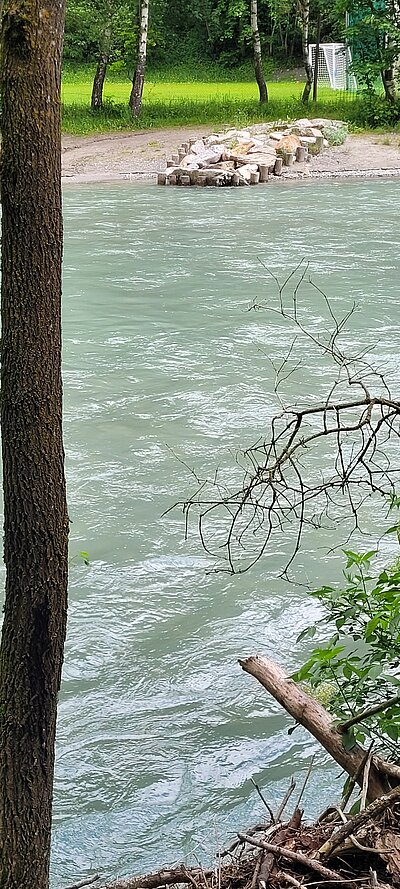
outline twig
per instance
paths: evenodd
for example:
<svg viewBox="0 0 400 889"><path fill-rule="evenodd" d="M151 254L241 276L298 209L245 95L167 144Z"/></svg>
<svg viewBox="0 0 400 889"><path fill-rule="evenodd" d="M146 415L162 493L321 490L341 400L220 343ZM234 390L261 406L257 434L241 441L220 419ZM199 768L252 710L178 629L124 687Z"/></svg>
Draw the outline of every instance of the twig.
<svg viewBox="0 0 400 889"><path fill-rule="evenodd" d="M361 827L374 817L382 813L400 799L400 785L388 793L377 799L366 808L364 812L361 812L337 829L332 835L320 848L317 853L318 858L326 859L330 857L332 853L349 835L354 833Z"/></svg>
<svg viewBox="0 0 400 889"><path fill-rule="evenodd" d="M295 810L299 808L301 801L312 771L316 755L315 752L311 759L305 778L295 807Z"/></svg>
<svg viewBox="0 0 400 889"><path fill-rule="evenodd" d="M248 829L248 834L252 835L258 832L263 832L265 837L272 835L279 827L279 824L268 825L260 823L255 825L254 827ZM221 858L233 853L241 841L236 839L227 849L223 850L219 853Z"/></svg>
<svg viewBox="0 0 400 889"><path fill-rule="evenodd" d="M370 716L374 715L400 703L400 695L396 695L386 701L368 708L353 716L346 721L338 725L338 730L343 733L347 732L352 727Z"/></svg>
<svg viewBox="0 0 400 889"><path fill-rule="evenodd" d="M285 808L290 798L296 787L296 783L292 776L291 782L284 796L282 801L279 806L277 811L275 817L276 822L280 821L283 814Z"/></svg>
<svg viewBox="0 0 400 889"><path fill-rule="evenodd" d="M255 866L251 883L251 889L255 889L256 885L257 887L258 878L263 859L264 854L263 850L261 850L257 857L256 864Z"/></svg>
<svg viewBox="0 0 400 889"><path fill-rule="evenodd" d="M70 886L64 888L67 889L81 889L81 887L84 887L92 884L98 880L100 879L100 875L97 874L92 877L83 879Z"/></svg>
<svg viewBox="0 0 400 889"><path fill-rule="evenodd" d="M278 885L281 886L283 881L293 886L297 889L303 889L303 884L288 873L283 871L279 871L276 875L278 881Z"/></svg>
<svg viewBox="0 0 400 889"><path fill-rule="evenodd" d="M370 751L368 755L364 770L362 790L360 801L360 812L364 811L366 807L368 790L369 782L369 776L372 758L372 751Z"/></svg>
<svg viewBox="0 0 400 889"><path fill-rule="evenodd" d="M272 853L277 856L282 857L300 864L307 868L315 871L326 879L335 882L337 881L342 882L342 877L334 871L325 867L317 860L311 859L299 852L295 852L286 848L269 843L256 840L245 834L238 834L239 838L250 845L265 849L267 851Z"/></svg>
<svg viewBox="0 0 400 889"><path fill-rule="evenodd" d="M276 822L276 819L272 810L265 798L259 786L254 780L252 777L250 780L267 810L271 818L273 824L277 823Z"/></svg>

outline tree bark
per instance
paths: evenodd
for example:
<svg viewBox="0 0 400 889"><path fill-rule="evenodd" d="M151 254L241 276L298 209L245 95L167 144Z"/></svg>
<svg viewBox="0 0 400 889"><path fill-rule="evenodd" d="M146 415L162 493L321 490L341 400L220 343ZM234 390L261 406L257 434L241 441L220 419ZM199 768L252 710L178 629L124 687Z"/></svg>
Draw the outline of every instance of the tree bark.
<svg viewBox="0 0 400 889"><path fill-rule="evenodd" d="M64 0L5 0L2 13L1 81L2 103L2 157L1 180L2 223L1 346L1 417L4 505L4 555L6 567L5 603L0 655L0 889L44 889L48 888L56 715L66 627L68 560L67 556L68 522L65 490L62 430L61 325L62 209L61 205L60 82Z"/></svg>
<svg viewBox="0 0 400 889"><path fill-rule="evenodd" d="M110 57L111 35L112 33L111 26L108 26L104 33L103 47L99 57L93 83L91 99L91 111L100 111L103 107L103 89L108 65Z"/></svg>
<svg viewBox="0 0 400 889"><path fill-rule="evenodd" d="M303 103L307 105L313 84L313 70L309 60L308 52L309 48L309 31L310 9L310 0L298 0L298 7L301 23L302 56L306 75L306 81L303 92L302 99Z"/></svg>
<svg viewBox="0 0 400 889"><path fill-rule="evenodd" d="M315 55L315 59L313 75L313 101L317 102L318 90L318 85L319 63L319 56L321 37L321 13L322 12L318 11L317 19L316 40Z"/></svg>
<svg viewBox="0 0 400 889"><path fill-rule="evenodd" d="M290 679L282 668L273 661L267 658L259 656L255 656L239 662L244 671L254 676L263 686L284 708L295 720L306 728L322 745L339 765L362 786L363 780L363 772L362 765L365 760L366 751L357 744L350 750L346 750L343 744L343 736L334 726L330 714L317 702L304 692L300 686ZM382 796L388 789L388 783L372 762L371 764L368 791L368 800L372 801Z"/></svg>
<svg viewBox="0 0 400 889"><path fill-rule="evenodd" d="M387 70L382 70L381 75L384 88L385 94L386 99L391 103L395 103L397 97L397 93L393 69L385 69Z"/></svg>
<svg viewBox="0 0 400 889"><path fill-rule="evenodd" d="M260 101L261 104L268 102L268 94L262 64L262 54L260 37L258 25L258 5L257 0L251 0L251 25L253 44L254 65L256 80L258 85Z"/></svg>
<svg viewBox="0 0 400 889"><path fill-rule="evenodd" d="M149 0L140 0L140 18L139 39L137 61L129 102L132 113L136 118L140 114L145 77L147 50L148 25L149 21Z"/></svg>

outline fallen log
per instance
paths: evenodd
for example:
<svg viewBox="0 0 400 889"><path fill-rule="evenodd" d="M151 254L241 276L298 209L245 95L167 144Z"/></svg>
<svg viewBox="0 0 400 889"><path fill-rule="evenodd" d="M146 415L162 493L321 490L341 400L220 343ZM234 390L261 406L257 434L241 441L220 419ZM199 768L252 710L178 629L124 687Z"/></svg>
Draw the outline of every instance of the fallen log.
<svg viewBox="0 0 400 889"><path fill-rule="evenodd" d="M214 870L198 868L188 868L182 866L174 868L168 869L163 869L153 873L109 882L97 889L155 889L162 886L178 884L191 884L195 883L196 877L202 880L212 875Z"/></svg>
<svg viewBox="0 0 400 889"><path fill-rule="evenodd" d="M348 751L343 744L343 734L336 729L329 713L286 674L280 666L270 659L257 655L238 661L243 670L256 678L261 684L283 707L295 720L306 728L321 744L338 764L363 787L363 772L360 768L367 752L357 743ZM367 794L367 800L371 802L385 795L389 788L387 779L372 760L370 770Z"/></svg>

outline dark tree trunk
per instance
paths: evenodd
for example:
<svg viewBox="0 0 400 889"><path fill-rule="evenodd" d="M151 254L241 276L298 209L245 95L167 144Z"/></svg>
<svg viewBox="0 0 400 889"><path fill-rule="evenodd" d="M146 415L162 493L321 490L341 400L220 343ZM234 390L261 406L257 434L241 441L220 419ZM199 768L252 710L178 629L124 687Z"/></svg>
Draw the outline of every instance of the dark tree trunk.
<svg viewBox="0 0 400 889"><path fill-rule="evenodd" d="M258 23L258 11L257 0L251 0L251 25L253 44L253 48L255 75L259 90L260 103L268 103L268 94L263 70L261 44Z"/></svg>
<svg viewBox="0 0 400 889"><path fill-rule="evenodd" d="M111 52L112 28L111 21L108 21L102 35L102 48L100 53L94 78L91 99L91 111L100 111L103 106L103 90L106 74Z"/></svg>
<svg viewBox="0 0 400 889"><path fill-rule="evenodd" d="M136 117L140 114L145 77L147 50L148 22L149 20L149 0L140 0L140 24L137 62L129 101L129 105L134 116Z"/></svg>
<svg viewBox="0 0 400 889"><path fill-rule="evenodd" d="M2 157L1 180L2 221L1 350L1 416L4 504L4 553L6 568L5 608L0 653L0 889L44 889L48 887L56 715L66 626L68 517L66 505L62 435L61 310L62 217L60 159L60 77L64 6L62 0L5 0L2 13L1 81L2 101Z"/></svg>
<svg viewBox="0 0 400 889"><path fill-rule="evenodd" d="M382 80L384 88L386 98L389 102L394 103L397 97L397 93L393 69L386 69L381 72Z"/></svg>
<svg viewBox="0 0 400 889"><path fill-rule="evenodd" d="M302 51L303 63L306 75L306 81L302 96L302 103L307 104L309 99L313 83L313 70L309 60L308 52L309 48L309 30L310 8L310 0L298 0L298 7L300 15L302 40Z"/></svg>
<svg viewBox="0 0 400 889"><path fill-rule="evenodd" d="M91 111L100 111L103 107L103 90L109 59L109 53L105 51L100 54L94 78L91 99Z"/></svg>
<svg viewBox="0 0 400 889"><path fill-rule="evenodd" d="M319 10L317 18L316 40L315 55L315 59L313 77L313 101L317 101L318 91L318 85L319 63L319 56L321 37L321 14Z"/></svg>

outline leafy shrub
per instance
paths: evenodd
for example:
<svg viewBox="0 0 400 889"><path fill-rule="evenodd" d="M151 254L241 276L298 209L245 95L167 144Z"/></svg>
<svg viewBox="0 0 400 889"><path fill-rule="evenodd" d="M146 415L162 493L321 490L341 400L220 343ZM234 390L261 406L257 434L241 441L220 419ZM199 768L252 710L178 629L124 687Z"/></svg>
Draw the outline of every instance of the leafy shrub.
<svg viewBox="0 0 400 889"><path fill-rule="evenodd" d="M345 141L348 135L348 127L345 123L341 126L324 127L324 135L327 140L331 146L338 146L342 145Z"/></svg>
<svg viewBox="0 0 400 889"><path fill-rule="evenodd" d="M329 709L341 723L355 715L400 695L400 563L378 572L371 570L376 553L372 551L362 554L346 550L345 587L340 589L326 586L310 594L322 604L323 615L316 625L307 628L298 636L298 641L313 638L319 627L334 634L315 648L306 662L295 675L296 681L304 681L313 689L330 688ZM374 740L374 749L380 748L386 756L398 756L397 742L400 736L400 702L400 698L382 711L362 719L344 737L349 748L357 741L362 744L367 740Z"/></svg>

